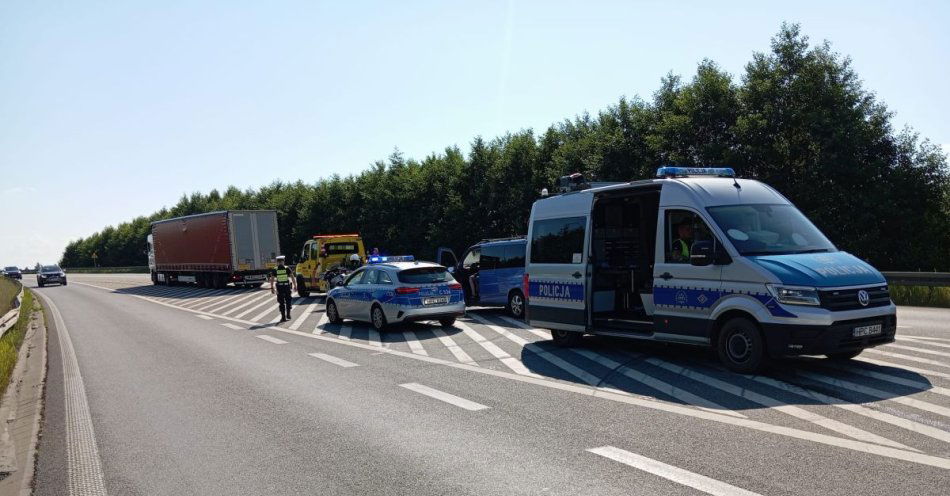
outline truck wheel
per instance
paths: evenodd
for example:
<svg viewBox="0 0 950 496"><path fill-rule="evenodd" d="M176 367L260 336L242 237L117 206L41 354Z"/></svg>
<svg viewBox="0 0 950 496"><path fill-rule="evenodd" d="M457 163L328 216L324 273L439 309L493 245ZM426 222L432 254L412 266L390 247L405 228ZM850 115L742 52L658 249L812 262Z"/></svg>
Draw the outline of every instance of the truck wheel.
<svg viewBox="0 0 950 496"><path fill-rule="evenodd" d="M551 331L553 343L560 347L572 347L576 346L580 343L583 333L556 329L552 329Z"/></svg>
<svg viewBox="0 0 950 496"><path fill-rule="evenodd" d="M374 305L371 310L371 323L374 329L380 333L384 331L387 325L387 320L384 313L382 309L379 305Z"/></svg>
<svg viewBox="0 0 950 496"><path fill-rule="evenodd" d="M306 298L310 296L310 292L306 285L304 278L298 275L297 280L297 292L300 297Z"/></svg>
<svg viewBox="0 0 950 496"><path fill-rule="evenodd" d="M844 361L852 359L856 357L862 353L864 349L857 349L859 350L846 351L848 352L830 353L825 356L832 360L840 361Z"/></svg>
<svg viewBox="0 0 950 496"><path fill-rule="evenodd" d="M151 278L153 285L159 285L158 277L156 272L151 272Z"/></svg>
<svg viewBox="0 0 950 496"><path fill-rule="evenodd" d="M340 316L335 302L333 300L329 300L326 305L326 313L328 321L333 324L340 324L343 320Z"/></svg>
<svg viewBox="0 0 950 496"><path fill-rule="evenodd" d="M723 364L732 371L745 374L754 373L761 369L764 364L766 355L764 349L765 343L756 324L747 318L738 317L730 320L725 323L720 331L717 346L718 355Z"/></svg>
<svg viewBox="0 0 950 496"><path fill-rule="evenodd" d="M508 299L507 310L511 316L517 319L523 319L524 315L525 303L524 298L520 290L516 290L511 292Z"/></svg>

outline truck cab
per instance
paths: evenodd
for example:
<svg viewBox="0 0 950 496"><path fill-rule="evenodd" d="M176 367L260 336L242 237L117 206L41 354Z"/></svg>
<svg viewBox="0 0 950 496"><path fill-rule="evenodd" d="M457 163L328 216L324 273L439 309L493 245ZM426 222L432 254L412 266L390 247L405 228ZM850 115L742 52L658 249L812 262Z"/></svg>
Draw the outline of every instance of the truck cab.
<svg viewBox="0 0 950 496"><path fill-rule="evenodd" d="M883 275L867 263L836 248L795 206L773 188L754 180L736 178L732 169L661 167L655 179L585 189L582 185L567 193L538 200L533 206L529 224L525 289L528 299L528 323L551 330L555 343L571 347L586 333L714 347L725 366L740 372L755 372L771 357L794 355L825 355L837 359L853 358L865 348L895 341L896 310Z"/></svg>
<svg viewBox="0 0 950 496"><path fill-rule="evenodd" d="M328 270L341 265L346 265L349 258L354 254L358 256L361 264L366 264L366 254L363 241L359 234L331 234L327 235L316 235L304 243L295 268L298 292L301 296L306 297L312 292L326 293L328 289L327 281L323 280L323 274Z"/></svg>

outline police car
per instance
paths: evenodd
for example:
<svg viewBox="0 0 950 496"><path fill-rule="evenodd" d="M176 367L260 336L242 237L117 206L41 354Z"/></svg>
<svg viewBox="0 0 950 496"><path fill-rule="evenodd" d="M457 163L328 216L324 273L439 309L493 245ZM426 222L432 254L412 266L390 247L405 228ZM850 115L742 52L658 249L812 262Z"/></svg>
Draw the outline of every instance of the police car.
<svg viewBox="0 0 950 496"><path fill-rule="evenodd" d="M381 331L388 325L400 322L435 321L446 327L453 325L457 317L464 315L465 307L462 287L443 266L429 262L415 261L412 256L370 257L368 264L349 275L343 285L330 290L327 296L326 315L330 323L339 323L344 319L369 322L376 330Z"/></svg>
<svg viewBox="0 0 950 496"><path fill-rule="evenodd" d="M530 215L524 292L528 297L528 323L551 330L556 345L572 346L586 333L714 347L723 363L733 371L752 372L760 368L769 356L824 355L834 359L851 359L866 348L895 341L896 311L883 275L864 261L837 249L792 203L771 187L757 181L736 178L732 169L661 167L655 179L592 187L575 178L562 178L562 193L535 201Z"/></svg>

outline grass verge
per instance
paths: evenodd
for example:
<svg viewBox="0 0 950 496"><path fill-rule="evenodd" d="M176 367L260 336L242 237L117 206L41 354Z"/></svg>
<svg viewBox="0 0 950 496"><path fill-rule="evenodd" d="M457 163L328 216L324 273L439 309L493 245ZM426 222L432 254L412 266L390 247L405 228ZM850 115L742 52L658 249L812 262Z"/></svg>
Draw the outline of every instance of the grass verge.
<svg viewBox="0 0 950 496"><path fill-rule="evenodd" d="M33 295L29 290L25 290L19 317L14 327L7 331L0 340L0 396L2 396L8 385L13 370L16 363L19 349L23 342L33 309Z"/></svg>
<svg viewBox="0 0 950 496"><path fill-rule="evenodd" d="M0 317L13 308L13 303L20 290L20 285L14 280L4 277L0 277Z"/></svg>
<svg viewBox="0 0 950 496"><path fill-rule="evenodd" d="M892 300L898 305L919 306L950 308L950 287L907 286L892 285L889 287Z"/></svg>
<svg viewBox="0 0 950 496"><path fill-rule="evenodd" d="M128 267L82 267L72 268L68 267L63 269L69 274L74 273L149 273L149 269L148 266L132 266Z"/></svg>

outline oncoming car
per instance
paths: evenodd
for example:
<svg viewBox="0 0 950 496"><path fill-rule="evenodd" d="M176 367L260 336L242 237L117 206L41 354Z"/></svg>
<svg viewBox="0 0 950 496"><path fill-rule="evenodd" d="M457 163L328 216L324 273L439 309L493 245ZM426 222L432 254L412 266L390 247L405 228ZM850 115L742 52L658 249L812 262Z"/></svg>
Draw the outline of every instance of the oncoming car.
<svg viewBox="0 0 950 496"><path fill-rule="evenodd" d="M18 267L14 266L8 266L10 267L5 267L3 271L3 275L12 279L22 279L22 274Z"/></svg>
<svg viewBox="0 0 950 496"><path fill-rule="evenodd" d="M456 281L444 266L429 262L414 261L413 257L372 257L369 265L362 267L350 275L342 286L333 289L327 294L326 314L330 323L339 323L344 319L369 322L378 331L382 331L387 325L400 322L437 321L445 328L453 325L457 317L464 315L465 305L462 286Z"/></svg>
<svg viewBox="0 0 950 496"><path fill-rule="evenodd" d="M37 283L39 287L53 283L64 285L67 285L67 280L65 272L57 265L43 265L37 271Z"/></svg>

